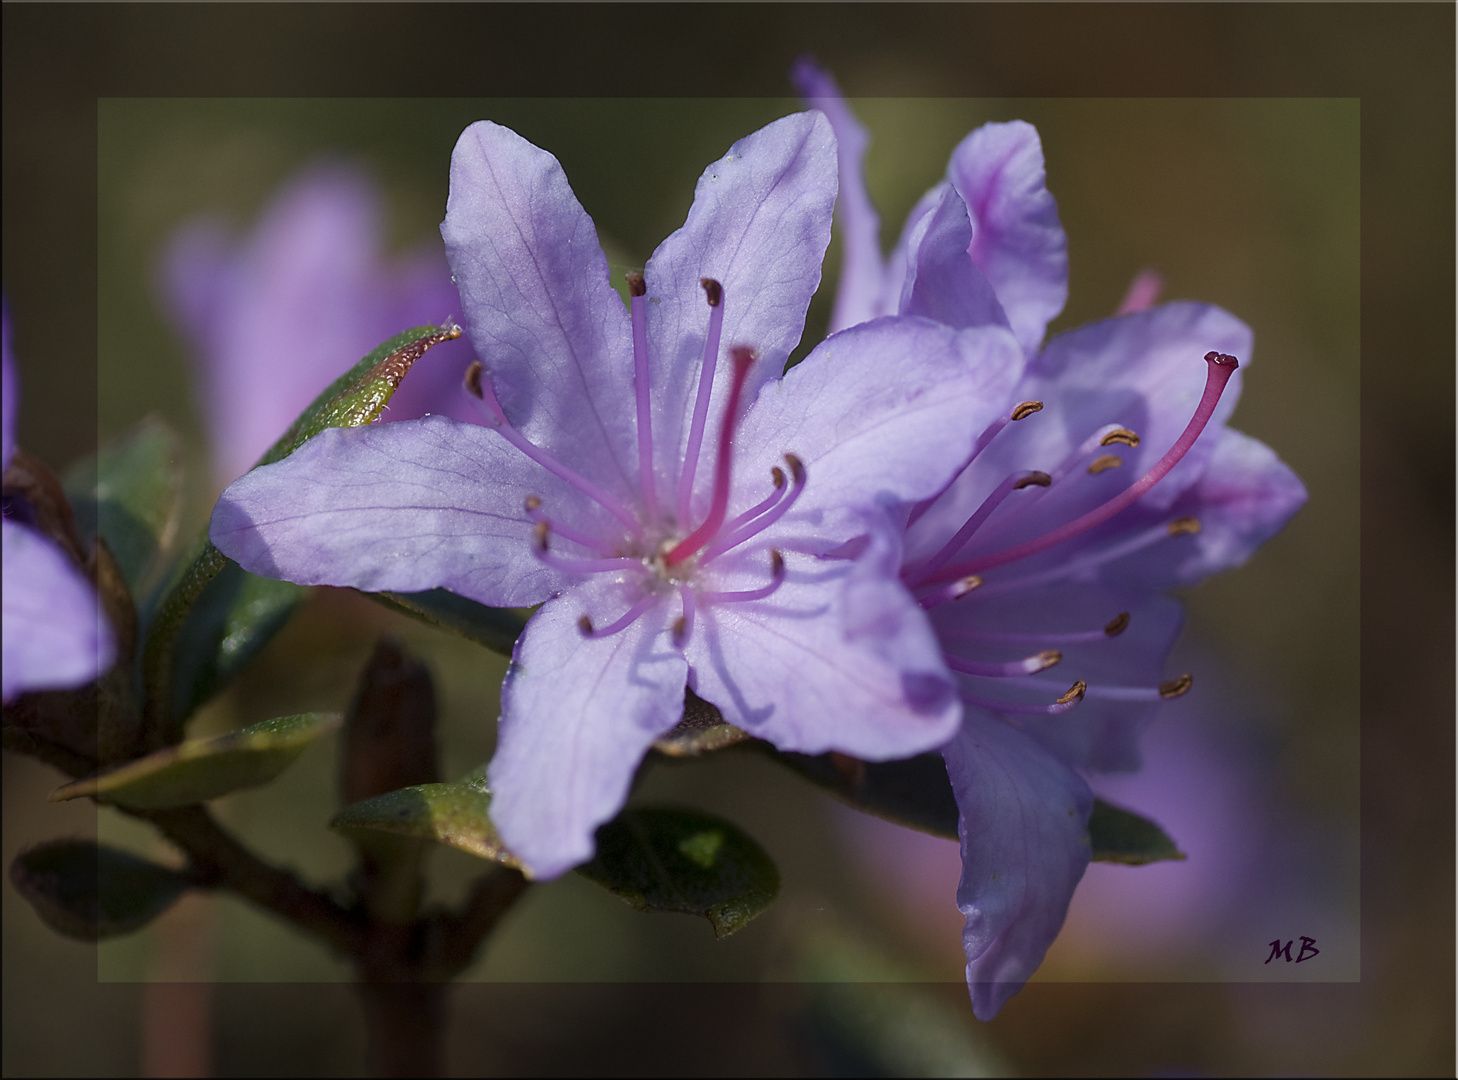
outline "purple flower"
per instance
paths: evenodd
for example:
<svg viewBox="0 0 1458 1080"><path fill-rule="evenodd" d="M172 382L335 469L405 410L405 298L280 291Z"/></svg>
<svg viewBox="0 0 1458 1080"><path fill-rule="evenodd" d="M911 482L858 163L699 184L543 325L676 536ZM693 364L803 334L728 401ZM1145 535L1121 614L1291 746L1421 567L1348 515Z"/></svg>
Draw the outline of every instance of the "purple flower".
<svg viewBox="0 0 1458 1080"><path fill-rule="evenodd" d="M890 261L882 262L876 237L878 223L859 172L866 139L828 75L803 60L793 74L803 95L833 119L841 145L845 259L836 326L889 313L925 315L951 327L1008 326L1029 356L1026 368L992 423L978 426L972 460L942 494L906 509L901 578L927 610L966 706L962 729L943 751L960 811L963 874L956 900L966 918L967 977L976 1015L987 1020L1025 983L1056 936L1090 856L1087 823L1093 800L1084 772L1138 768L1138 736L1159 704L1188 690L1190 677L1167 678L1163 666L1180 626L1181 610L1164 591L1239 564L1284 524L1306 499L1302 484L1266 446L1226 427L1251 350L1251 331L1230 315L1208 304L1174 303L1152 308L1159 281L1142 276L1116 316L1061 335L1039 351L1045 329L1066 298L1066 243L1045 178L1038 133L1027 123L988 124L966 137L953 152L946 177L914 208Z"/></svg>
<svg viewBox="0 0 1458 1080"><path fill-rule="evenodd" d="M384 257L379 194L364 171L338 163L318 163L295 176L275 196L250 234L238 241L219 218L201 217L179 228L164 253L159 283L166 311L191 346L198 370L200 403L212 439L219 477L226 482L244 473L331 381L381 342L409 327L439 322L455 313L460 302L441 251L422 250L393 262ZM467 343L440 345L404 379L384 418L401 419L437 412L468 421L473 416L461 386L461 376L473 358Z"/></svg>
<svg viewBox="0 0 1458 1080"><path fill-rule="evenodd" d="M499 746L489 770L493 819L506 843L540 877L554 877L591 856L593 831L623 804L634 769L652 742L681 718L686 685L719 707L727 720L786 749L892 759L942 745L958 726L960 705L924 616L896 577L899 561L884 508L935 495L971 452L974 433L993 419L1023 363L1015 339L998 326L961 332L920 318L879 320L831 338L781 378L820 275L836 190L835 140L825 118L811 112L783 118L739 142L701 175L687 220L631 279L628 310L613 289L595 230L554 158L503 127L483 121L465 130L454 152L444 235L473 345L486 367L472 372L486 428L440 418L324 433L283 462L252 472L227 490L212 520L213 542L251 571L301 582L408 591L443 587L490 605L543 605L520 638L504 688Z"/></svg>
<svg viewBox="0 0 1458 1080"><path fill-rule="evenodd" d="M72 561L53 541L25 522L25 505L7 497L4 502L3 536L3 625L0 629L3 651L0 697L7 701L25 691L75 687L93 681L114 662L116 645L109 625L101 613L96 592ZM4 442L0 470L8 469L14 452L18 383L11 352L11 329L8 303L3 310L3 357L0 361L3 384L0 388L0 442Z"/></svg>

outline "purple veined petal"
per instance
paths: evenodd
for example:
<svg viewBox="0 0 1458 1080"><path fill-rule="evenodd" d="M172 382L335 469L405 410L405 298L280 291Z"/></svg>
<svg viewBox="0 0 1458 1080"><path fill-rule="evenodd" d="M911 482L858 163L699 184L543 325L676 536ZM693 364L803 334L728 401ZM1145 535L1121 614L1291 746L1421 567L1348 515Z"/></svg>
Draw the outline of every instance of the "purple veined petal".
<svg viewBox="0 0 1458 1080"><path fill-rule="evenodd" d="M987 124L968 135L953 152L946 175L966 203L974 221L974 238L969 253L990 281L1019 340L1031 356L1039 348L1048 322L1062 310L1067 296L1067 245L1053 196L1048 192L1041 144L1035 127L1022 121Z"/></svg>
<svg viewBox="0 0 1458 1080"><path fill-rule="evenodd" d="M938 747L955 731L962 710L923 613L897 581L898 554L893 544L873 542L861 559L817 559L786 552L786 580L768 600L703 606L686 649L694 691L720 708L726 720L783 749L813 754L834 750L871 760L895 759Z"/></svg>
<svg viewBox="0 0 1458 1080"><path fill-rule="evenodd" d="M1136 582L1146 588L1166 588L1194 583L1214 573L1243 564L1265 542L1280 531L1307 499L1307 491L1298 477L1265 444L1230 428L1221 431L1208 465L1198 481L1162 515L1142 514L1141 520L1156 525L1171 518L1186 525L1187 531L1142 551L1108 563L1102 572L1110 580ZM1198 530L1187 528L1191 519L1198 524Z"/></svg>
<svg viewBox="0 0 1458 1080"><path fill-rule="evenodd" d="M839 182L836 212L841 230L842 262L834 309L829 324L829 334L893 312L887 304L883 283L885 272L879 241L880 220L865 185L864 158L870 138L844 99L832 75L808 57L800 57L791 68L790 79L806 104L825 113L836 138Z"/></svg>
<svg viewBox="0 0 1458 1080"><path fill-rule="evenodd" d="M956 900L966 919L964 934L968 984L975 1015L989 1021L1035 971L1062 926L1072 895L1091 858L1087 824L1094 799L1085 781L1026 735L1003 721L970 709L959 734L942 750L958 805L963 867Z"/></svg>
<svg viewBox="0 0 1458 1080"><path fill-rule="evenodd" d="M537 604L565 586L565 578L533 556L531 524L522 507L527 496L538 496L548 516L593 535L605 536L612 520L599 506L516 451L492 430L439 417L365 427L328 429L280 462L251 471L227 489L215 509L209 533L214 545L251 572L304 584L350 586L367 591L420 591L440 586L493 607Z"/></svg>
<svg viewBox="0 0 1458 1080"><path fill-rule="evenodd" d="M5 519L0 539L3 544L3 661L0 665L4 701L24 691L73 687L93 681L114 662L116 645L110 628L102 614L95 591L58 547L37 531Z"/></svg>
<svg viewBox="0 0 1458 1080"><path fill-rule="evenodd" d="M689 432L709 320L709 308L699 281L707 276L722 284L724 311L718 365L708 412L711 433L722 416L731 380L730 348L747 344L760 354L742 391L748 401L766 381L778 377L802 333L808 304L820 281L820 267L829 242L836 187L836 147L830 124L819 112L806 112L785 117L736 142L725 156L708 167L697 182L694 202L683 226L661 242L644 269L648 303L647 334L654 412L653 438L660 475L660 501L671 507ZM696 476L712 476L711 437L707 438Z"/></svg>
<svg viewBox="0 0 1458 1080"><path fill-rule="evenodd" d="M989 281L967 255L973 232L966 205L949 183L937 186L940 193L930 212L923 215L910 230L906 242L906 269L897 310L899 314L922 316L958 329L987 325L1008 326L1008 319Z"/></svg>
<svg viewBox="0 0 1458 1080"><path fill-rule="evenodd" d="M18 406L18 378L12 354L10 316L7 298L0 298L0 472L7 468L16 446L16 417Z"/></svg>
<svg viewBox="0 0 1458 1080"><path fill-rule="evenodd" d="M825 536L826 516L931 497L944 486L966 461L978 433L1007 406L1007 398L1023 367L1023 355L1008 330L991 326L959 331L920 318L893 317L858 326L827 339L778 383L767 386L744 419L739 439L745 449L740 476L766 475L784 453L795 453L805 464L808 479L802 499L777 528L776 536L798 535L802 527ZM745 506L752 502L756 489L744 484Z"/></svg>
<svg viewBox="0 0 1458 1080"><path fill-rule="evenodd" d="M1169 677L1166 662L1184 621L1179 601L1138 588L1121 587L1099 582L1062 582L1050 585L994 593L989 585L931 611L931 620L943 648L951 655L986 661L1012 661L1050 649L1060 652L1062 661L1030 678L1006 679L961 676L963 692L979 700L1003 700L1046 705L1056 701L1076 679L1090 687L1076 707L1058 715L1018 714L1016 723L1068 766L1097 771L1128 771L1139 768L1138 738L1161 708L1179 709L1180 703L1160 700L1156 688ZM1112 637L1099 632L1093 641L1067 640L1075 632L1102 631L1122 613L1129 616L1126 628ZM1131 699L1126 690L1144 693L1146 700ZM996 712L967 705L990 719Z"/></svg>
<svg viewBox="0 0 1458 1080"><path fill-rule="evenodd" d="M670 645L669 624L679 614L677 598L670 592L625 629L608 637L585 639L577 622L585 613L601 625L631 606L643 594L631 585L596 579L544 604L521 635L503 690L499 745L487 772L493 796L490 814L508 848L524 862L537 879L552 879L593 856L595 828L614 816L626 800L634 772L654 739L675 725L682 716L686 670L684 658Z"/></svg>
<svg viewBox="0 0 1458 1080"><path fill-rule="evenodd" d="M935 185L922 195L909 213L898 238L887 261L883 282L882 303L888 314L895 311L900 299L909 267L911 237L921 231L923 220L934 211L942 198L943 182Z"/></svg>
<svg viewBox="0 0 1458 1080"><path fill-rule="evenodd" d="M557 159L507 128L481 120L464 130L452 154L450 192L441 231L461 298L462 320L508 418L523 436L620 498L638 490L632 344L629 316L612 284L594 224L575 196Z"/></svg>

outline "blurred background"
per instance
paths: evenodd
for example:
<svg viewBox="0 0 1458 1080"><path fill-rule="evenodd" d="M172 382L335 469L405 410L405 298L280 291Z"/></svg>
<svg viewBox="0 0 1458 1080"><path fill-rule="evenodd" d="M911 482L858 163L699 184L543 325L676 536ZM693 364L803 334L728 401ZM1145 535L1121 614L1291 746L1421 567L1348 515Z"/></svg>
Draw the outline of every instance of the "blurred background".
<svg viewBox="0 0 1458 1080"><path fill-rule="evenodd" d="M1138 270L1162 273L1166 297L1217 302L1253 326L1257 345L1234 425L1271 445L1307 482L1311 502L1247 567L1192 590L1176 667L1197 680L1148 735L1143 773L1095 780L1095 791L1161 821L1190 859L1151 867L1092 866L1039 977L988 1026L972 1020L961 981L956 845L863 818L766 762L736 753L655 770L638 797L690 802L737 820L772 853L785 881L778 906L724 943L697 919L641 915L574 875L528 892L456 991L449 1060L456 1073L693 1072L872 1074L1446 1073L1452 1067L1451 618L1431 610L1452 595L1452 9L1339 10L1319 20L1293 9L960 8L736 9L738 18L668 9L564 12L394 8L47 12L5 8L4 273L21 376L20 444L58 468L156 412L184 436L190 528L204 522L217 488L196 378L201 356L166 316L158 284L163 251L182 225L210 213L246 238L282 185L322 159L360 170L377 188L384 260L438 248L451 146L466 123L489 117L557 155L616 265L639 265L686 214L697 174L741 136L797 107L783 73L804 49L832 68L872 136L867 175L887 246L958 140L981 122L1021 118L1038 126L1071 254L1070 299L1052 334L1112 312ZM55 938L8 887L3 894L6 1074L164 1074L158 1056L185 1029L216 1074L349 1074L363 1067L362 1038L346 964L231 898L187 900L146 932L95 948ZM321 590L236 687L207 706L194 731L223 730L280 713L343 707L375 637L389 631L429 664L438 686L443 775L459 776L489 756L503 660L338 590ZM219 817L264 855L322 886L348 872L350 849L323 827L335 805L332 745L316 747L276 785L219 802ZM88 834L161 858L148 831L93 808L43 802L58 778L33 762L6 756L4 854L57 835ZM431 861L431 897L457 900L479 865L444 848ZM1308 936L1322 951L1311 963L1265 965L1271 940ZM840 253L833 244L805 340L823 334ZM44 64L17 42L46 40Z"/></svg>

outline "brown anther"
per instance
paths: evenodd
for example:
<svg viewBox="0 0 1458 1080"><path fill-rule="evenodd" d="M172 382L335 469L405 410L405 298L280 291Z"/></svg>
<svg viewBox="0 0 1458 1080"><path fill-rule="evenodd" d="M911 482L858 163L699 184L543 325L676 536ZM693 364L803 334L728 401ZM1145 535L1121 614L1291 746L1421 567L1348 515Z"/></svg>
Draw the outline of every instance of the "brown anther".
<svg viewBox="0 0 1458 1080"><path fill-rule="evenodd" d="M1041 665L1040 670L1045 670L1061 662L1062 658L1062 653L1057 650L1047 650L1037 655L1037 659Z"/></svg>
<svg viewBox="0 0 1458 1080"><path fill-rule="evenodd" d="M1238 367L1239 363L1238 359L1232 355L1212 351L1204 355L1204 359L1208 362L1217 364L1221 366Z"/></svg>
<svg viewBox="0 0 1458 1080"><path fill-rule="evenodd" d="M533 527L533 539L539 550L545 552L548 548L549 524L545 521L538 521Z"/></svg>
<svg viewBox="0 0 1458 1080"><path fill-rule="evenodd" d="M1043 472L1034 470L1016 481L1013 486L1013 490L1020 490L1028 486L1048 487L1051 483L1051 476Z"/></svg>
<svg viewBox="0 0 1458 1080"><path fill-rule="evenodd" d="M722 285L714 279L705 277L701 279L700 284L705 291L707 300L710 307L718 307L722 301Z"/></svg>
<svg viewBox="0 0 1458 1080"><path fill-rule="evenodd" d="M1172 520L1166 528L1170 536L1177 536L1185 534L1197 534L1202 530L1198 518L1187 516Z"/></svg>
<svg viewBox="0 0 1458 1080"><path fill-rule="evenodd" d="M1010 419L1013 421L1019 421L1042 410L1044 406L1042 401L1030 400L1021 403L1013 409Z"/></svg>
<svg viewBox="0 0 1458 1080"><path fill-rule="evenodd" d="M1060 705L1066 705L1082 699L1086 693L1087 687L1086 683L1082 680L1077 680L1070 688L1068 692L1058 699L1056 703Z"/></svg>
<svg viewBox="0 0 1458 1080"><path fill-rule="evenodd" d="M594 627L592 621L587 615L583 615L578 620L577 625L584 636L590 636L593 632Z"/></svg>
<svg viewBox="0 0 1458 1080"><path fill-rule="evenodd" d="M1167 699L1179 697L1188 691L1192 684L1192 677L1188 674L1182 674L1176 678L1160 684L1158 689L1161 697Z"/></svg>
<svg viewBox="0 0 1458 1080"><path fill-rule="evenodd" d="M646 286L644 276L641 272L631 271L625 275L628 284L630 296L635 297L641 297L646 295Z"/></svg>
<svg viewBox="0 0 1458 1080"><path fill-rule="evenodd" d="M953 590L954 594L954 598L959 598L981 586L983 579L976 575L970 575L959 580L955 585Z"/></svg>
<svg viewBox="0 0 1458 1080"><path fill-rule="evenodd" d="M542 501L540 497L533 495L528 495L524 501L524 510L528 513L532 513L541 507Z"/></svg>
<svg viewBox="0 0 1458 1080"><path fill-rule="evenodd" d="M783 556L779 550L776 549L771 551L772 571L772 576L776 579L783 578L785 571L785 562Z"/></svg>
<svg viewBox="0 0 1458 1080"><path fill-rule="evenodd" d="M785 473L777 466L772 468L772 479L774 488L778 490L784 486L785 482Z"/></svg>
<svg viewBox="0 0 1458 1080"><path fill-rule="evenodd" d="M1109 469L1118 467L1122 465L1122 459L1115 455L1110 454L1100 456L1089 465L1087 470L1090 475L1097 475Z"/></svg>
<svg viewBox="0 0 1458 1080"><path fill-rule="evenodd" d="M685 617L681 615L674 622L672 628L672 634L673 640L676 645L682 645L687 627L687 622Z"/></svg>
<svg viewBox="0 0 1458 1080"><path fill-rule="evenodd" d="M788 453L784 455L784 459L789 467L791 472L792 479L797 486L804 484L806 474L804 466L798 456L792 453Z"/></svg>
<svg viewBox="0 0 1458 1080"><path fill-rule="evenodd" d="M1100 441L1101 446L1107 446L1117 443L1132 447L1140 446L1140 438L1137 433L1125 428L1117 428L1104 436Z"/></svg>
<svg viewBox="0 0 1458 1080"><path fill-rule="evenodd" d="M484 395L481 382L483 369L481 361L477 360L472 362L465 375L464 383L466 390L479 400L484 399Z"/></svg>
<svg viewBox="0 0 1458 1080"><path fill-rule="evenodd" d="M1118 615L1107 623L1104 628L1105 634L1110 637L1115 637L1122 633L1128 626L1130 622L1130 613L1124 612Z"/></svg>

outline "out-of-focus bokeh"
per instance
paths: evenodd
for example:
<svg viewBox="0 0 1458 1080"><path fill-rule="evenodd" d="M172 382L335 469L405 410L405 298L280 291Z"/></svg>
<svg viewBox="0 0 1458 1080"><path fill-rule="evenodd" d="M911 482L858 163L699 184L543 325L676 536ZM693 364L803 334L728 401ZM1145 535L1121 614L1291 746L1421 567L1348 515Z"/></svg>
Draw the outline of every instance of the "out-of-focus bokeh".
<svg viewBox="0 0 1458 1080"><path fill-rule="evenodd" d="M984 121L1022 118L1038 126L1071 254L1070 300L1053 333L1111 313L1141 268L1163 274L1166 297L1217 302L1252 325L1257 341L1234 426L1269 443L1308 483L1310 503L1247 567L1194 588L1176 661L1197 683L1149 732L1144 773L1094 780L1096 792L1164 823L1189 860L1149 867L1093 866L1040 976L988 1026L972 1020L961 979L955 845L864 819L761 759L735 753L653 771L638 797L691 802L737 820L773 854L785 881L779 905L724 943L696 919L640 915L575 875L528 892L456 992L448 1061L458 1073L663 1071L832 1074L1446 1073L1452 1064L1451 631L1427 612L1451 593L1452 15L1304 17L1298 10L909 8L738 9L737 19L673 12L506 16L364 8L208 15L82 11L64 26L5 8L5 274L22 380L21 445L58 467L155 412L183 433L190 476L188 526L201 527L215 491L189 353L158 305L158 258L174 230L200 213L223 214L245 233L282 183L323 156L368 170L383 192L388 249L403 254L437 242L452 143L469 121L495 119L557 155L619 270L640 265L688 211L696 175L736 139L796 107L783 72L806 49L834 71L872 135L867 171L887 247L959 138ZM230 897L181 905L148 931L95 949L54 937L8 887L3 894L6 1074L163 1074L156 1057L188 1022L217 1074L349 1074L362 1068L362 1031L343 962ZM402 619L346 591L318 590L302 614L195 725L206 732L309 708L341 708L377 634L389 631L431 666L440 695L443 774L457 777L489 756L504 659ZM266 856L322 886L348 872L350 849L323 827L335 805L333 745L314 748L278 784L218 802L219 817ZM163 858L148 831L111 813L43 801L58 779L36 764L6 756L4 855L53 836L88 833ZM457 900L479 865L444 848L431 857L431 897ZM1271 940L1308 936L1322 952L1309 962L1265 964ZM833 244L805 338L823 334L840 250ZM1344 84L1329 69L1358 52L1377 76ZM495 92L497 98L389 98L406 93ZM45 67L19 45L47 30ZM155 992L157 980L193 984L172 1000Z"/></svg>

